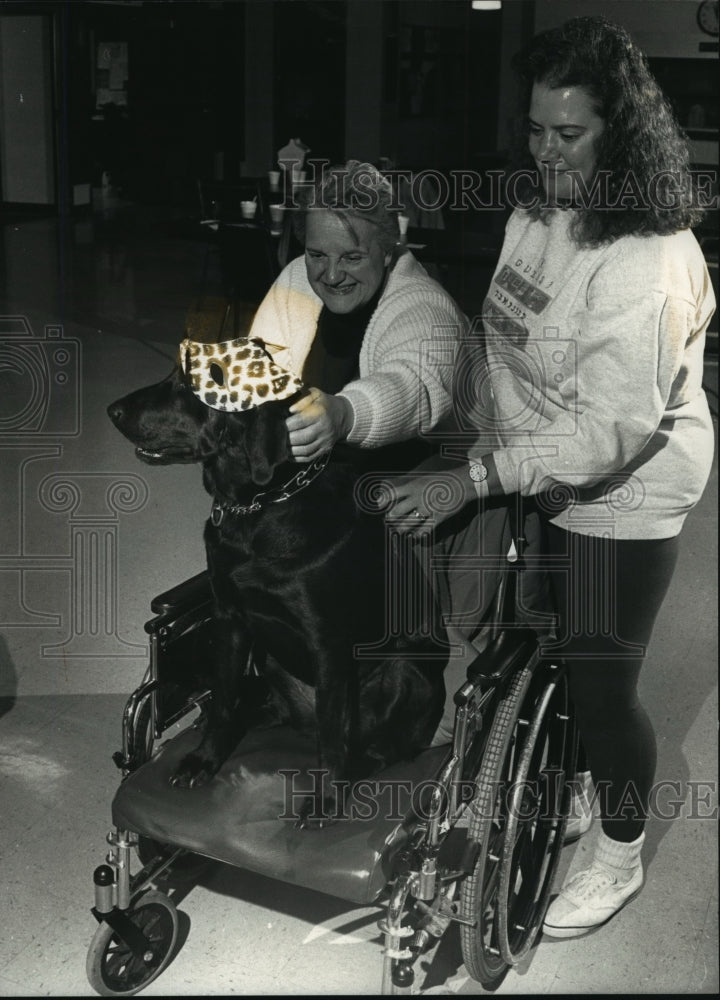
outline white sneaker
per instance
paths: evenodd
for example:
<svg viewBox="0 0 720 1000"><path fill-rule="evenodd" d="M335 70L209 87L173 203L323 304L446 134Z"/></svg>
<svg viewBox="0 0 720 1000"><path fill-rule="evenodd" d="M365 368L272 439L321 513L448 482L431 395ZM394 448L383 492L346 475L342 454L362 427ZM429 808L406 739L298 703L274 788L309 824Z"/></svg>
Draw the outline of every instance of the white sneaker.
<svg viewBox="0 0 720 1000"><path fill-rule="evenodd" d="M629 871L629 881L620 883L615 874L601 862L595 860L590 867L571 878L551 904L547 912L543 926L544 933L552 937L565 938L580 936L605 923L638 894L643 884L643 869L641 863Z"/></svg>

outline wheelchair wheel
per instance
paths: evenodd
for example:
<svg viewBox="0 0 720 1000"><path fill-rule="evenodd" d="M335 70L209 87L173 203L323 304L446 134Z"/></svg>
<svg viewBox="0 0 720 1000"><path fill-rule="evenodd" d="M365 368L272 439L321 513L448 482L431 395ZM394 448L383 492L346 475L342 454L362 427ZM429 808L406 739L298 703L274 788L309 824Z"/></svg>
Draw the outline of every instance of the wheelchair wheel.
<svg viewBox="0 0 720 1000"><path fill-rule="evenodd" d="M557 671L539 667L537 655L518 673L499 702L488 737L476 782L477 792L470 807L470 837L480 845L474 873L461 884L461 916L475 925L461 924L463 958L469 973L487 989L497 988L511 965L517 964L530 949L543 918L562 843L562 802L566 771L571 767L574 748L573 728L567 709L566 684Z"/></svg>
<svg viewBox="0 0 720 1000"><path fill-rule="evenodd" d="M135 762L135 767L139 767L151 758L154 744L154 735L152 721L151 701L148 697L142 705L130 734L129 747L129 755Z"/></svg>
<svg viewBox="0 0 720 1000"><path fill-rule="evenodd" d="M500 952L505 962L513 966L518 964L530 950L541 925L558 865L566 827L569 798L568 775L573 775L576 753L576 738L564 672L556 669L551 677L545 680L538 694L510 788L500 873L497 915L497 932Z"/></svg>
<svg viewBox="0 0 720 1000"><path fill-rule="evenodd" d="M486 989L496 989L509 969L498 948L497 908L501 859L506 820L503 790L512 780L512 769L521 707L531 685L534 672L526 666L514 678L507 692L499 701L486 743L479 771L475 779L476 793L470 807L469 837L480 845L474 871L461 884L460 917L474 925L464 923L460 925L463 960L470 975Z"/></svg>
<svg viewBox="0 0 720 1000"><path fill-rule="evenodd" d="M148 891L132 902L126 914L136 929L140 930L151 943L151 949L142 956L134 955L132 950L105 921L98 926L89 948L86 963L86 970L89 983L97 993L103 996L133 996L158 977L168 964L173 954L178 934L178 916L175 906L167 896L155 891Z"/></svg>

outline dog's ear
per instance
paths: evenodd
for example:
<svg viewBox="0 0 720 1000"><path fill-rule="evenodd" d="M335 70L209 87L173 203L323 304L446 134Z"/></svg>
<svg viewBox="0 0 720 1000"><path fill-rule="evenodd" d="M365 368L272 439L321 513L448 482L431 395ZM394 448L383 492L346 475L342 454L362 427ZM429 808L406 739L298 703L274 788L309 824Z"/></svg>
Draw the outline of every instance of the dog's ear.
<svg viewBox="0 0 720 1000"><path fill-rule="evenodd" d="M199 452L202 459L209 457L217 453L226 435L226 414L222 412L213 410L207 407L203 407L207 412L200 434L199 443Z"/></svg>
<svg viewBox="0 0 720 1000"><path fill-rule="evenodd" d="M265 485L271 481L276 467L292 458L287 430L285 421L288 413L288 405L286 401L270 401L251 410L252 418L246 426L244 441L252 478L257 485Z"/></svg>

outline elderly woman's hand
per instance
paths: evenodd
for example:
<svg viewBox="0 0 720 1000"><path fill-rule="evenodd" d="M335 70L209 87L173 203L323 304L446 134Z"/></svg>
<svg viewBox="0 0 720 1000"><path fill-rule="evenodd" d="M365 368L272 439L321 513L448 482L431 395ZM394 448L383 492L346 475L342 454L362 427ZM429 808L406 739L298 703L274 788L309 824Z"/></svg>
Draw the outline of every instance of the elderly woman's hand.
<svg viewBox="0 0 720 1000"><path fill-rule="evenodd" d="M336 442L345 438L352 427L353 417L351 404L344 397L327 394L313 387L309 392L290 408L291 415L286 421L293 457L297 462L311 462L331 449Z"/></svg>

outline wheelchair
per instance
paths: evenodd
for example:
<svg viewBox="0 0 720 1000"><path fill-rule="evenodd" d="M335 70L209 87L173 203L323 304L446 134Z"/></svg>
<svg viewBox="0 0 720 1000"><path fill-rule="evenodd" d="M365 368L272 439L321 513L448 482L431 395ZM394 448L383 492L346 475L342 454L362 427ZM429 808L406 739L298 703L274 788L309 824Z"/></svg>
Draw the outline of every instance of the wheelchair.
<svg viewBox="0 0 720 1000"><path fill-rule="evenodd" d="M145 624L151 653L144 681L128 699L122 721L122 749L113 755L123 777L112 804L113 825L106 862L95 869L93 914L98 925L88 951L86 969L89 983L102 996L133 996L157 978L175 957L179 914L162 887L169 874L192 879L205 862L214 859L295 885L318 890L358 905L383 904L382 994L412 994L417 960L431 950L452 923L458 924L463 961L470 976L489 992L497 988L509 970L527 958L541 927L564 841L577 751L577 738L563 663L542 655L536 630L518 623L516 593L524 540L516 530L493 603L489 641L467 669L467 679L454 694L455 716L452 744L427 749L412 761L395 764L349 790L341 817L318 831L300 828L294 808L317 778L314 740L283 725L249 731L212 781L198 789L177 789L169 781L181 758L199 742L198 726L210 695L200 669L212 643L212 599L207 573L201 573L152 600L153 618ZM135 854L142 868L131 875Z"/></svg>

